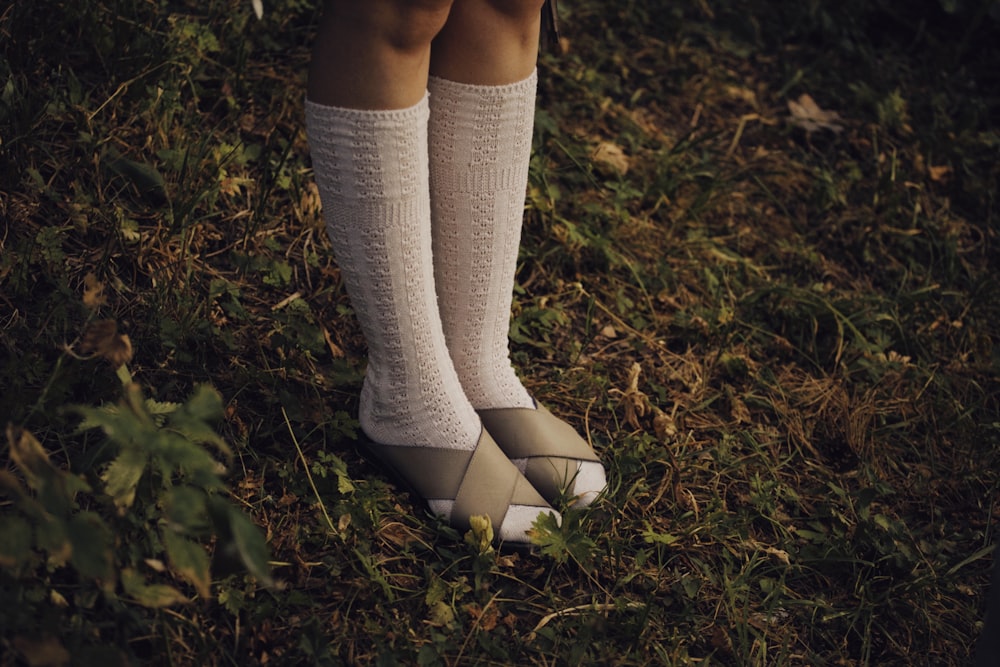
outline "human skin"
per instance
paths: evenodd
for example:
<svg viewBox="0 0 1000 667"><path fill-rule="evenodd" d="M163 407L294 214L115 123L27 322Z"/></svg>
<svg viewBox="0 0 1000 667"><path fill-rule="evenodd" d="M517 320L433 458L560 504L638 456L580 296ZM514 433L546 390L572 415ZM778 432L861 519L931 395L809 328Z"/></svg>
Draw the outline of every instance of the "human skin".
<svg viewBox="0 0 1000 667"><path fill-rule="evenodd" d="M484 85L502 85L517 82L529 76L536 66L542 0L328 0L314 46L307 91L310 100L319 104L355 109L403 109L417 104L425 94L429 74L460 83Z"/></svg>

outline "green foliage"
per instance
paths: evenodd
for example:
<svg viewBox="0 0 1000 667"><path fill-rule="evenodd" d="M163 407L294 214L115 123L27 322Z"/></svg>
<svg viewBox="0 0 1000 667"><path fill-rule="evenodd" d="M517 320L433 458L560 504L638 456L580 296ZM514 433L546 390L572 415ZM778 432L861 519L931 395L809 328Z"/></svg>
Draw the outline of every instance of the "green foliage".
<svg viewBox="0 0 1000 667"><path fill-rule="evenodd" d="M265 584L271 583L268 548L258 527L226 498L222 464L204 448L209 445L219 454L231 459L231 449L211 426L223 413L219 393L203 384L184 403L164 403L143 397L124 365L118 369L125 393L119 404L100 407L77 406L72 409L83 418L79 431L101 429L105 439L97 445L108 461L91 480L56 465L38 440L28 431L8 426L9 456L16 472L0 471L0 487L13 502L0 515L5 539L0 551L0 566L13 578L11 586L22 595L36 595L40 585L52 599L63 597L60 584L39 584L34 577L39 568L72 572L85 592L90 586L112 601L121 593L143 607L154 609L190 602L188 595L171 583L156 583L166 576L185 580L202 598L211 599L213 574L244 570ZM215 541L216 566L212 565L205 543L211 538ZM28 633L30 629L11 622L10 630Z"/></svg>
<svg viewBox="0 0 1000 667"><path fill-rule="evenodd" d="M83 418L81 429L102 429L114 454L101 476L104 493L110 496L119 514L132 513L160 524L159 536L174 567L205 596L209 595L209 562L202 547L190 540L215 535L219 539L215 548L265 582L269 581L266 546L260 533L247 518L220 496L225 489L221 464L204 448L208 444L228 459L232 454L230 448L210 425L222 416L221 398L216 390L201 384L183 404L166 404L142 397L139 387L120 371L125 383L125 398L116 406L101 408L81 406L75 409ZM164 508L161 516L156 510L156 506Z"/></svg>
<svg viewBox="0 0 1000 667"><path fill-rule="evenodd" d="M557 521L553 513L540 515L536 520L532 530L532 542L540 548L542 554L552 558L556 562L561 564L571 561L586 569L592 567L595 556L596 543L585 532L583 526L583 512L568 510L562 513L562 522Z"/></svg>

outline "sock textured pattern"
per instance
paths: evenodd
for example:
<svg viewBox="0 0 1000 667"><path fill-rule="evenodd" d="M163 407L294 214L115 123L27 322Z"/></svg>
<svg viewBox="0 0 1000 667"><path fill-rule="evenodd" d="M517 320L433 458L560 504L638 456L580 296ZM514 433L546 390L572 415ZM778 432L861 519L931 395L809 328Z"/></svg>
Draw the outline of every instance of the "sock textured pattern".
<svg viewBox="0 0 1000 667"><path fill-rule="evenodd" d="M466 396L477 410L500 408L534 408L536 404L517 376L510 363L509 336L512 296L522 225L533 129L538 70L522 81L500 86L469 85L431 76L428 85L431 113L429 125L430 182L433 226L434 269L443 325L449 350ZM598 462L580 462L572 490L581 506L591 503L606 484L604 467ZM523 473L528 461L514 458Z"/></svg>
<svg viewBox="0 0 1000 667"><path fill-rule="evenodd" d="M397 445L420 445L466 449L474 448L482 426L464 394L447 352L436 301L431 250L427 155L427 99L408 109L385 111L357 110L323 106L307 101L307 123L312 157L332 248L369 349L368 365L361 397L360 420L363 431L377 443Z"/></svg>
<svg viewBox="0 0 1000 667"><path fill-rule="evenodd" d="M462 84L435 77L430 78L430 175L435 276L447 344L465 393L476 409L530 407L535 404L511 367L508 341L512 296L521 231L531 146L537 76L534 72L528 79L508 85L492 86Z"/></svg>
<svg viewBox="0 0 1000 667"><path fill-rule="evenodd" d="M375 442L386 445L438 447L471 450L476 446L482 430L481 421L465 395L448 352L438 310L433 271L427 143L428 102L427 97L409 109L385 111L357 110L325 106L306 100L307 133L328 232L345 286L369 349L368 365L360 399L359 420L363 431ZM497 532L501 540L522 542L540 508L512 505ZM453 502L445 499L427 499L432 511L449 518Z"/></svg>

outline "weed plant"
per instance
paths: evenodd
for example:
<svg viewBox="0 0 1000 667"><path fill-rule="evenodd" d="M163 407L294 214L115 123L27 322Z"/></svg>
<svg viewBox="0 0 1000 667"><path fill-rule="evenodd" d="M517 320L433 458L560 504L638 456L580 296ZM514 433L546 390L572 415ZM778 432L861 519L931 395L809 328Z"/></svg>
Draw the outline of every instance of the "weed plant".
<svg viewBox="0 0 1000 667"><path fill-rule="evenodd" d="M488 526L463 536L440 524L363 457L355 410L366 353L326 239L301 119L305 71L318 8L300 0L267 2L261 21L244 0L46 0L11 3L0 10L0 403L7 435L0 447L0 665L123 664L271 664L966 665L984 615L1000 466L1000 245L997 200L1000 166L999 4L985 0L768 3L750 0L563 3L561 51L540 60L539 106L511 331L513 358L531 392L586 432L609 468L609 489L587 512L567 512L562 526L539 522L534 554L497 553L488 546Z"/></svg>

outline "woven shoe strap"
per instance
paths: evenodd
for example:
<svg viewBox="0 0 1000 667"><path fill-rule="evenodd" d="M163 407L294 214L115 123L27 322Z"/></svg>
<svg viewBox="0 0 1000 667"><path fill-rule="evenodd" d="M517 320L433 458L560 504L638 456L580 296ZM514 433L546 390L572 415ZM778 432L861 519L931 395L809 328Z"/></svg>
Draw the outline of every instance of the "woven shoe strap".
<svg viewBox="0 0 1000 667"><path fill-rule="evenodd" d="M477 411L485 427L500 445L506 455L513 459L526 459L525 476L542 496L549 499L558 498L571 488L581 461L601 462L587 442L582 439L572 427L553 415L540 404L536 409L526 408L514 408L492 409Z"/></svg>
<svg viewBox="0 0 1000 667"><path fill-rule="evenodd" d="M454 501L450 522L456 528L466 530L470 527L469 518L474 515L487 515L497 531L501 525L511 504L548 508L548 504L534 489L500 449L489 433L484 430L474 451L413 446L369 445L370 450L413 487L424 500L439 499Z"/></svg>
<svg viewBox="0 0 1000 667"><path fill-rule="evenodd" d="M511 458L557 457L585 461L600 462L599 458L590 446L570 425L551 414L544 406L538 405L536 409L526 408L506 408L481 410L477 411L487 431L500 443L504 453Z"/></svg>

